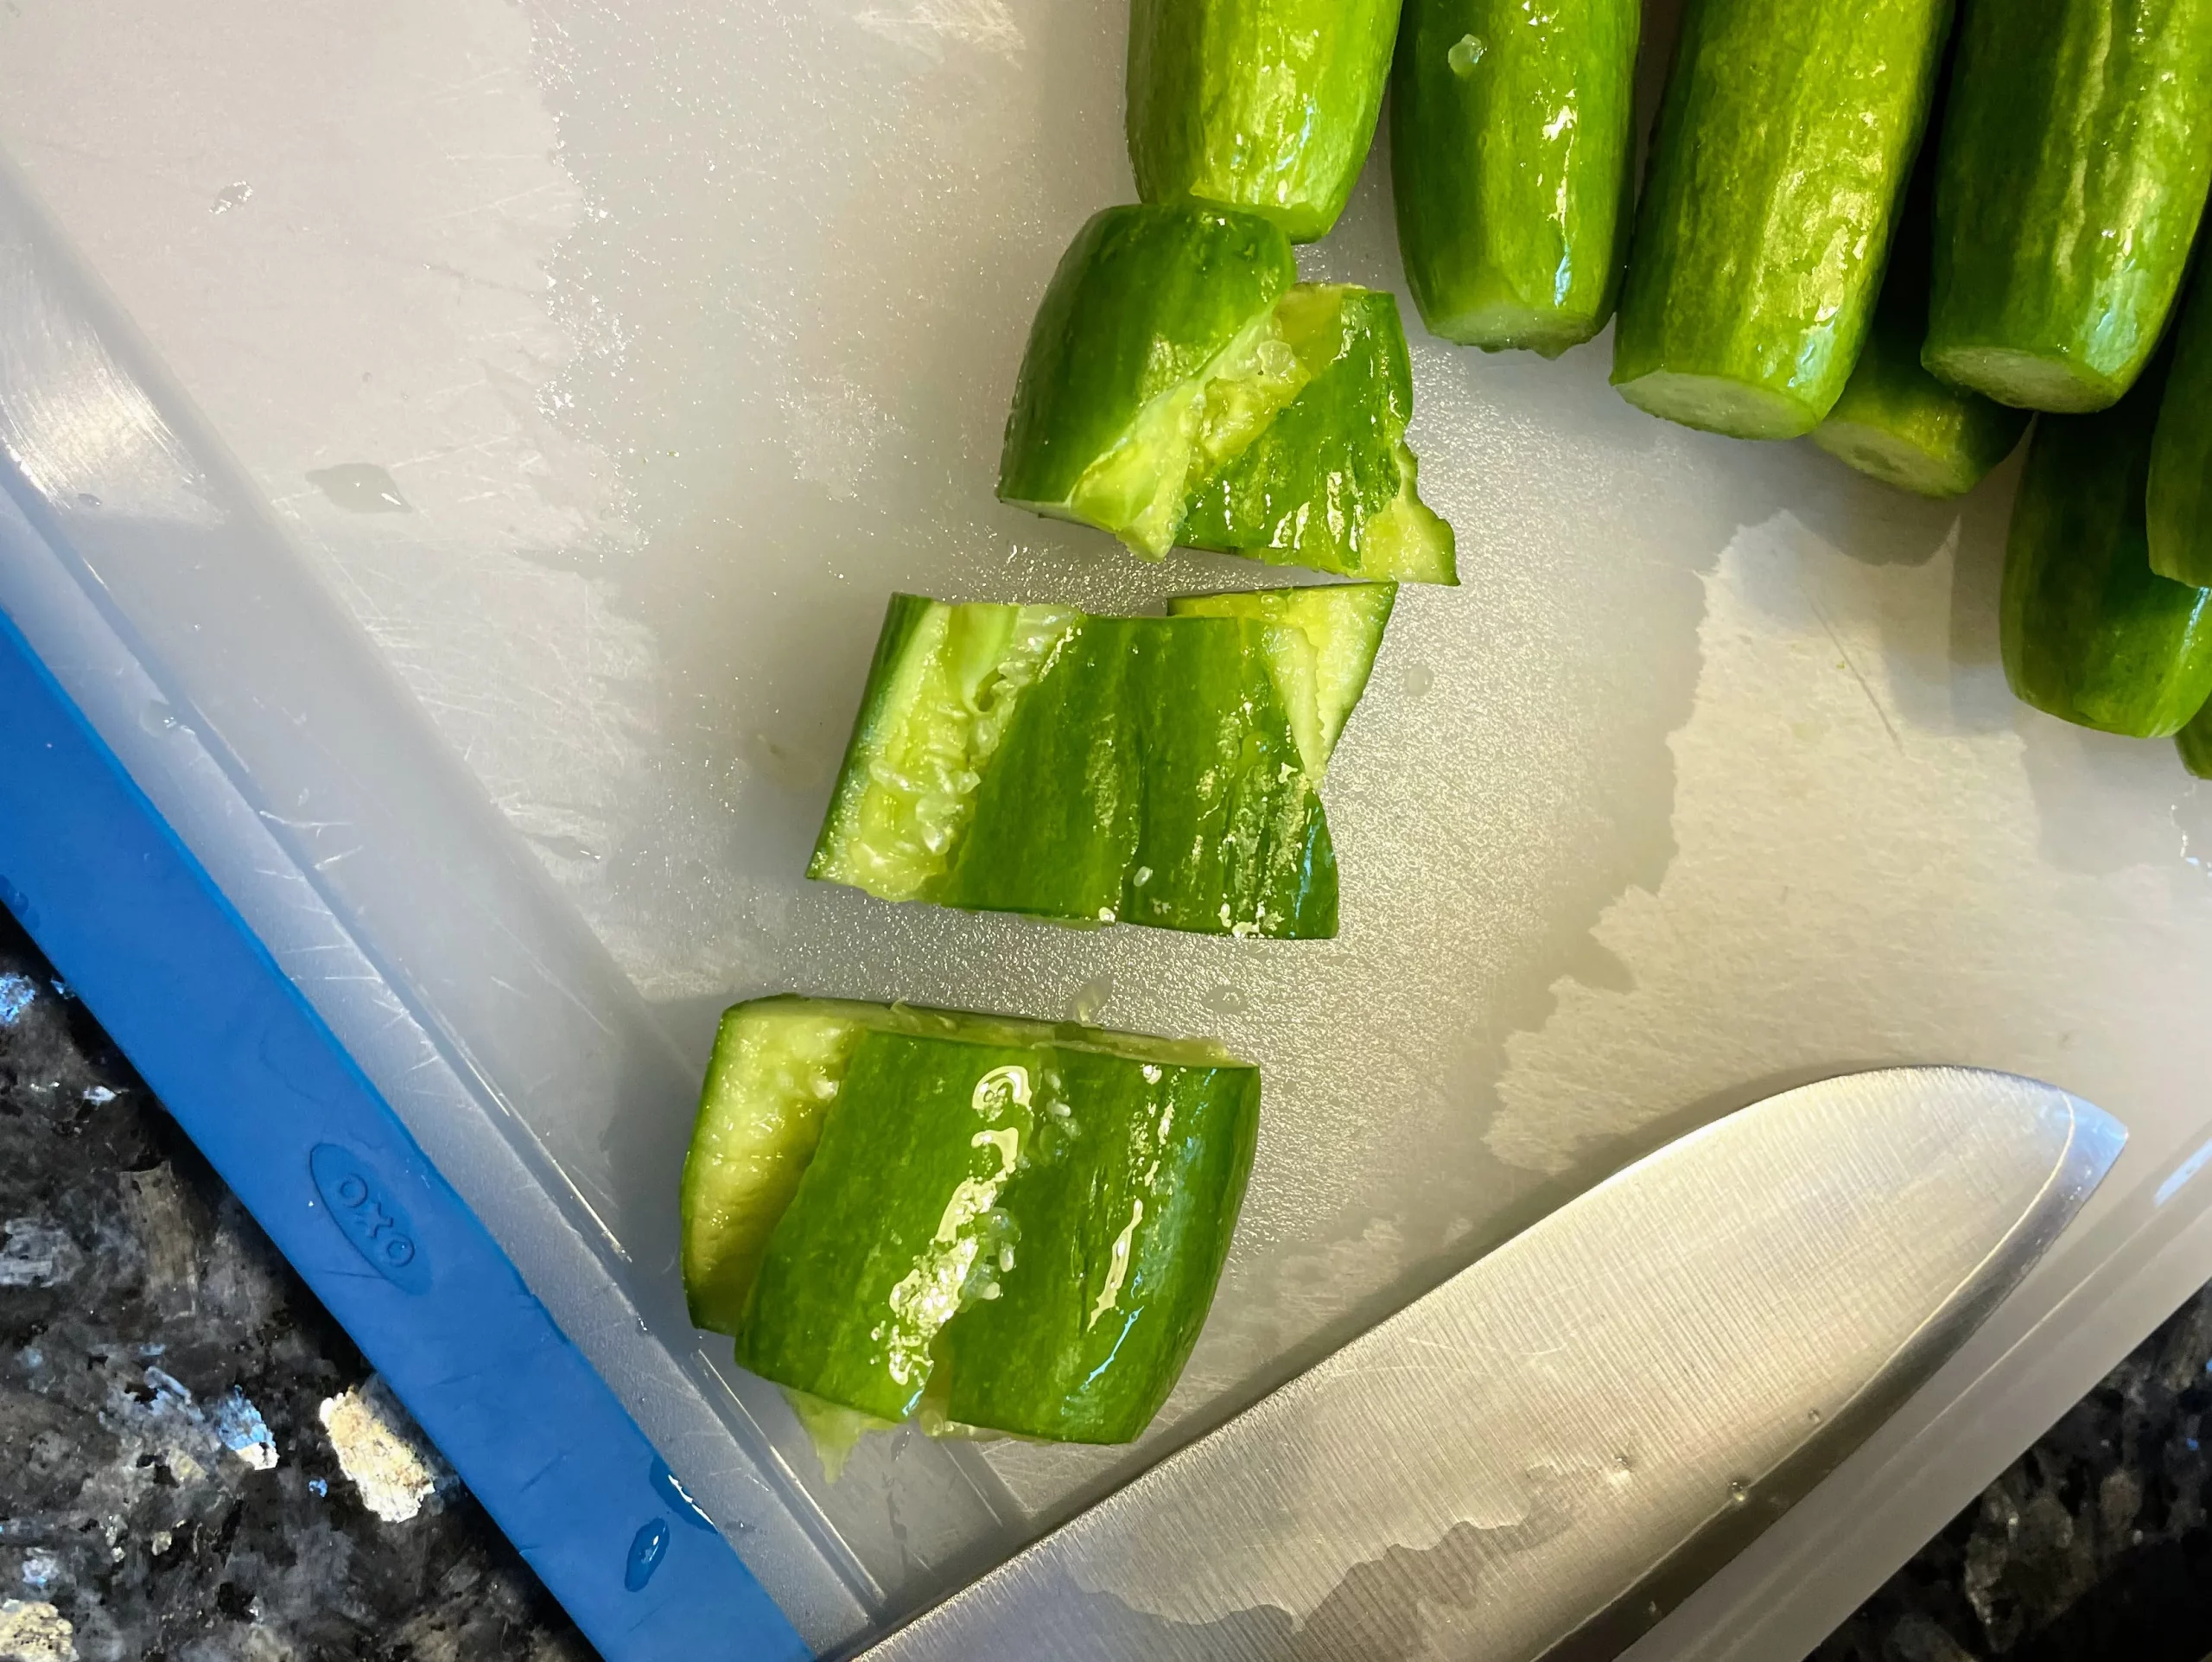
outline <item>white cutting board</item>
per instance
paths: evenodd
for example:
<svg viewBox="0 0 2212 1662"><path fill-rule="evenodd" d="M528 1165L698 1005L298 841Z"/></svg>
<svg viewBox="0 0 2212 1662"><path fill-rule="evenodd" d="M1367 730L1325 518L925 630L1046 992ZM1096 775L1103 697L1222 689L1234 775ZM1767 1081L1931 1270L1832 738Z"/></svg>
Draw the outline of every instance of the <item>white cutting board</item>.
<svg viewBox="0 0 2212 1662"><path fill-rule="evenodd" d="M1195 555L1147 568L1103 536L1003 509L991 497L1001 425L1030 314L1064 245L1090 212L1133 194L1121 140L1122 7L1060 0L399 0L371 8L325 0L0 0L0 140L607 946L696 1056L726 1002L783 988L991 1008L1223 1038L1267 1070L1260 1161L1216 1311L1167 1419L1216 1418L1643 1146L1781 1086L1852 1066L1948 1060L2040 1075L2122 1116L2135 1137L2101 1206L2116 1205L2212 1133L2212 788L2187 780L2169 748L2082 733L2014 705L1996 661L1997 572L2016 465L1955 506L1891 494L1803 444L1752 446L1686 432L1633 411L1607 388L1608 339L1552 362L1449 348L1421 334L1409 303L1423 494L1458 527L1462 589L1407 591L1325 793L1343 870L1343 936L1321 946L1091 932L883 904L799 879L889 590L1139 608L1179 590L1278 580L1261 566ZM925 1590L968 1525L924 1548L903 1532L896 1462L879 1451L825 1505L884 1579ZM1128 1467L1130 1455L1001 1445L982 1453L1020 1533ZM1302 256L1308 273L1401 290L1382 144L1338 232Z"/></svg>

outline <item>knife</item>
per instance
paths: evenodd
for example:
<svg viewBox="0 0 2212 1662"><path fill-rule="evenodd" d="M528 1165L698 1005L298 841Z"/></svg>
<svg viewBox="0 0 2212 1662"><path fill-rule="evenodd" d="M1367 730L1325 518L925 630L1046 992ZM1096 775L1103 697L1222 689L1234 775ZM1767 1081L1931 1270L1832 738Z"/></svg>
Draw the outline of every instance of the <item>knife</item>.
<svg viewBox="0 0 2212 1662"><path fill-rule="evenodd" d="M2126 1139L2120 1122L2055 1087L1998 1073L1933 1067L1851 1074L1775 1096L1690 1133L1617 1174L867 1651L869 1662L1508 1662L1614 1657L1804 1494L1948 1358L2029 1269L2101 1181Z"/></svg>

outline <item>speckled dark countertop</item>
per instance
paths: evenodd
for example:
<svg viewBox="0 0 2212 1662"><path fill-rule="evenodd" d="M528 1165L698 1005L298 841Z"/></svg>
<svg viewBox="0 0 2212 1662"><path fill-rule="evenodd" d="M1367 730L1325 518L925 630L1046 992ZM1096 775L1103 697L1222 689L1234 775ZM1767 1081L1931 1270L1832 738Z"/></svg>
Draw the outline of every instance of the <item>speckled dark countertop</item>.
<svg viewBox="0 0 2212 1662"><path fill-rule="evenodd" d="M322 1662L356 1658L384 1662L580 1662L591 1650L372 1378L367 1366L9 919L0 912L0 1662ZM2212 1288L2139 1348L1820 1648L1817 1662L2054 1662L2057 1658L2198 1662L2212 1651L2212 1468L2199 1442L2212 1401Z"/></svg>

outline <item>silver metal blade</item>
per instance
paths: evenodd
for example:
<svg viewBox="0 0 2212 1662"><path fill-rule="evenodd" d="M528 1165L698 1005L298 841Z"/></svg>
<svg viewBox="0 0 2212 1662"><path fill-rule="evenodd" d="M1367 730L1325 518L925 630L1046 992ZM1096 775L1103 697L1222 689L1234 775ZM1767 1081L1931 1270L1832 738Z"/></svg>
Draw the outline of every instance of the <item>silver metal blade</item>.
<svg viewBox="0 0 2212 1662"><path fill-rule="evenodd" d="M1613 1656L1815 1484L1955 1349L2056 1237L2119 1156L2126 1130L2089 1105L2036 1081L1970 1070L1924 1067L1848 1075L1770 1098L1684 1137L1615 1175L870 1650L872 1662L1521 1662L1548 1653Z"/></svg>

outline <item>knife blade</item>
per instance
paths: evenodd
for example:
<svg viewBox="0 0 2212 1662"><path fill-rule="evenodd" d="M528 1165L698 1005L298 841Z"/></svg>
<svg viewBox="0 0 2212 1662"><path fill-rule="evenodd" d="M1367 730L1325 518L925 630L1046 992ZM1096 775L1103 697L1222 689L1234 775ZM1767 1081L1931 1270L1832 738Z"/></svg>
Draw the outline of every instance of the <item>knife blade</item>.
<svg viewBox="0 0 2212 1662"><path fill-rule="evenodd" d="M2039 1257L2107 1172L2126 1138L2120 1122L2054 1086L1980 1070L1929 1067L1847 1075L1767 1098L1686 1136L1617 1174L867 1651L870 1662L1444 1662L1616 1656L1827 1473L1952 1353Z"/></svg>

